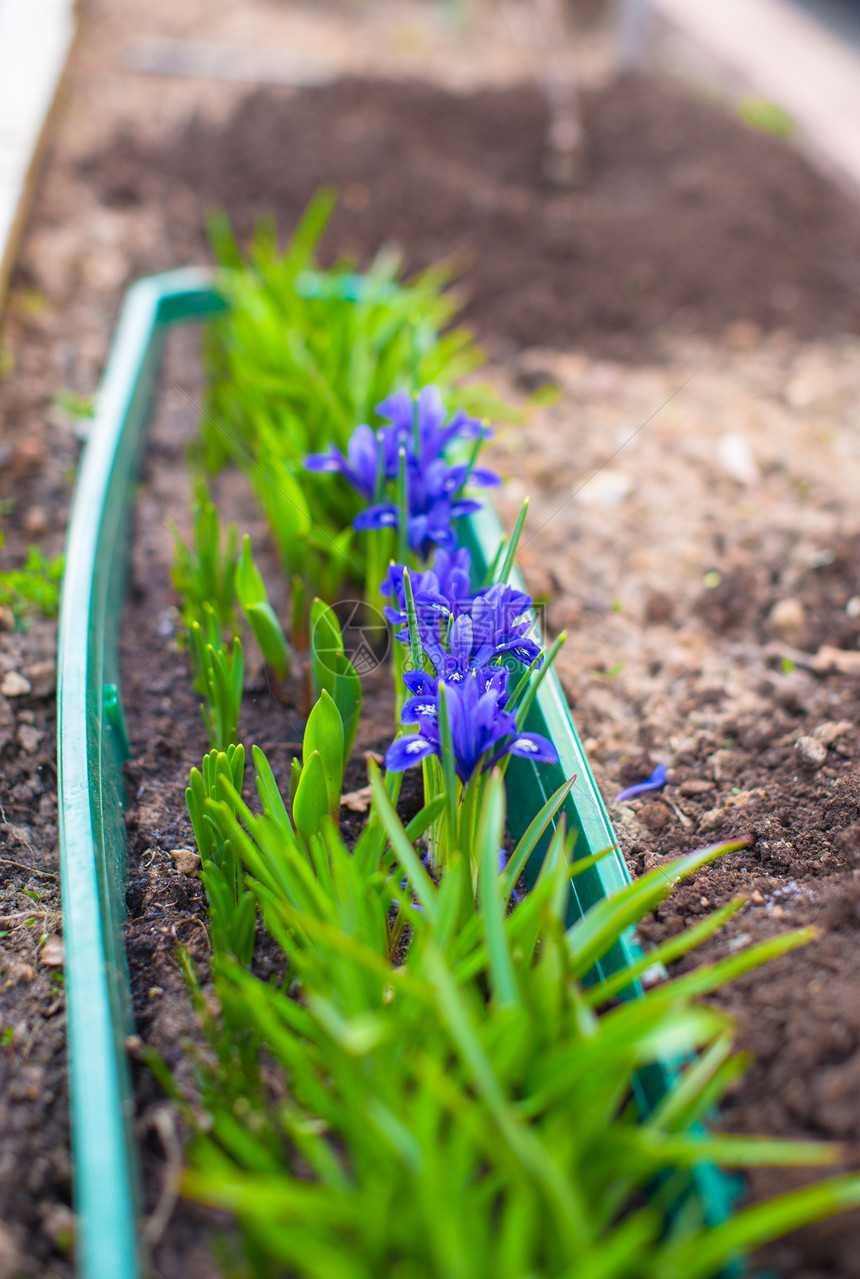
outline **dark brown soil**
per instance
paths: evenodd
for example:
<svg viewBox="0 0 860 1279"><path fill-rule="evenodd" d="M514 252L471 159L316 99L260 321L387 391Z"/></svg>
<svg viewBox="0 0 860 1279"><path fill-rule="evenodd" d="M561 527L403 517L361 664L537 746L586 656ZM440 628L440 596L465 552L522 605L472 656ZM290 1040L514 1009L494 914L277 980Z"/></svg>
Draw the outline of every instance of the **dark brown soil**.
<svg viewBox="0 0 860 1279"><path fill-rule="evenodd" d="M800 335L860 331L860 219L856 208L783 143L741 124L710 104L659 81L632 79L587 96L588 175L580 190L558 193L540 177L546 118L541 96L527 87L459 96L425 84L350 80L299 92L263 90L250 95L224 124L199 119L162 150L152 151L125 135L84 165L107 205L118 210L141 203L164 206L165 237L135 269L201 258L204 216L214 207L225 206L243 238L261 213L272 213L285 236L318 186L333 185L343 196L325 243L326 258L346 251L365 263L381 246L393 243L405 248L410 269L454 254L467 266L468 319L481 334L521 346L575 347L624 359L654 353L662 329L719 334L734 320L750 319L765 330L785 326Z"/></svg>
<svg viewBox="0 0 860 1279"><path fill-rule="evenodd" d="M55 624L37 617L16 632L9 630L9 616L0 617L0 728L0 1274L41 1275L64 1279L72 1273L68 1255L73 1241L63 978L61 943L61 900L57 842L55 674ZM28 543L38 540L52 556L62 549L63 491L61 470L73 457L66 442L58 439L50 467L42 433L28 418L19 392L28 370L17 384L5 387L2 404L7 417L0 442L0 523L6 534L6 547L0 551L0 569L20 568ZM24 683L5 683L14 675L23 677Z"/></svg>
<svg viewBox="0 0 860 1279"><path fill-rule="evenodd" d="M750 691L765 702L738 713L730 708L731 695L715 686L691 694L680 710L688 716L687 740L672 754L667 788L633 801L640 837L622 841L634 875L703 844L748 837L750 847L725 857L680 887L639 931L646 941L657 942L678 933L741 893L749 902L727 931L683 963L682 970L799 926L815 926L820 935L812 944L738 981L714 999L738 1020L741 1046L752 1055L752 1065L725 1105L722 1122L733 1131L844 1142L845 1168L860 1169L860 766L860 688L857 664L850 674L827 670L827 645L856 660L858 629L844 607L860 590L860 547L853 537L834 548L833 557L791 584L808 617L802 651L769 640L766 619L774 603L784 597L788 545L776 546L725 573L721 587L703 592L697 609L716 642L768 653L770 668ZM768 1250L767 1261L781 1274L803 1279L860 1277L860 1258L856 1246L860 1212L826 1222ZM649 738L648 717L624 761L607 770L621 786L647 777L667 743ZM755 1194L776 1193L811 1180L807 1172L752 1173L751 1184Z"/></svg>

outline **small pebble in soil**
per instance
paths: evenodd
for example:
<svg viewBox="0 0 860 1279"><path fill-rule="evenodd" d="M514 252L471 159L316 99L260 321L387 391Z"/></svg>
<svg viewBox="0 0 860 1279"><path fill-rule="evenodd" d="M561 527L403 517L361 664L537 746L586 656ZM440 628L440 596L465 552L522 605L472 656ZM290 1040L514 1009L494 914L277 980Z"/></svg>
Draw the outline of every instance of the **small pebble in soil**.
<svg viewBox="0 0 860 1279"><path fill-rule="evenodd" d="M4 696L0 695L0 751L11 739L12 733L15 723L14 715L8 701Z"/></svg>
<svg viewBox="0 0 860 1279"><path fill-rule="evenodd" d="M649 593L645 606L645 621L649 624L667 624L672 621L674 614L674 602L671 596L662 591L656 590Z"/></svg>
<svg viewBox="0 0 860 1279"><path fill-rule="evenodd" d="M705 833L717 830L723 823L725 819L725 814L722 808L717 807L706 811L700 818L698 828L700 833Z"/></svg>
<svg viewBox="0 0 860 1279"><path fill-rule="evenodd" d="M816 675L824 675L833 672L848 675L855 675L860 674L860 651L838 649L830 645L822 645L809 663L809 667Z"/></svg>
<svg viewBox="0 0 860 1279"><path fill-rule="evenodd" d="M795 749L800 759L808 768L816 770L824 764L827 756L827 746L821 741L812 736L802 736L795 742Z"/></svg>
<svg viewBox="0 0 860 1279"><path fill-rule="evenodd" d="M800 644L805 632L807 621L806 611L801 601L795 598L785 598L777 602L770 611L768 621L771 631L787 643L794 645Z"/></svg>
<svg viewBox="0 0 860 1279"><path fill-rule="evenodd" d="M12 1275L16 1273L20 1260L20 1254L11 1232L0 1222L0 1275Z"/></svg>
<svg viewBox="0 0 860 1279"><path fill-rule="evenodd" d="M639 821L649 829L656 832L664 829L670 820L671 814L668 808L663 803L655 802L646 804L640 809L637 815Z"/></svg>
<svg viewBox="0 0 860 1279"><path fill-rule="evenodd" d="M170 850L170 855L177 870L181 873L187 875L195 875L202 861L198 853L191 849L183 847Z"/></svg>
<svg viewBox="0 0 860 1279"><path fill-rule="evenodd" d="M362 813L366 812L370 806L372 798L372 787L368 785L357 790L342 794L340 800L341 806L346 808L353 812Z"/></svg>
<svg viewBox="0 0 860 1279"><path fill-rule="evenodd" d="M721 436L717 444L717 460L722 470L730 477L742 485L747 486L757 483L759 476L759 469L751 447L745 436L737 433L729 433Z"/></svg>
<svg viewBox="0 0 860 1279"><path fill-rule="evenodd" d="M680 784L678 791L681 796L686 798L695 797L715 790L715 782L704 779L688 779Z"/></svg>
<svg viewBox="0 0 860 1279"><path fill-rule="evenodd" d="M31 684L25 677L18 672L13 670L8 672L4 677L0 686L0 691L6 698L13 698L28 695L31 691Z"/></svg>
<svg viewBox="0 0 860 1279"><path fill-rule="evenodd" d="M835 852L853 862L860 859L860 824L855 823L839 831L833 839L832 847Z"/></svg>
<svg viewBox="0 0 860 1279"><path fill-rule="evenodd" d="M45 1234L59 1251L64 1252L69 1251L74 1244L75 1230L75 1218L72 1209L64 1204L57 1203L49 1206L42 1217L42 1227Z"/></svg>
<svg viewBox="0 0 860 1279"><path fill-rule="evenodd" d="M56 675L55 663L48 661L39 661L31 664L27 670L27 678L31 686L33 696L39 699L45 699L51 697L55 691Z"/></svg>
<svg viewBox="0 0 860 1279"><path fill-rule="evenodd" d="M31 507L26 511L23 521L24 527L27 533L37 535L44 533L48 526L48 517L46 512L43 507L36 505Z"/></svg>
<svg viewBox="0 0 860 1279"><path fill-rule="evenodd" d="M61 967L64 963L64 947L63 938L53 933L46 940L40 952L39 957L42 964L49 967Z"/></svg>
<svg viewBox="0 0 860 1279"><path fill-rule="evenodd" d="M818 726L813 732L812 736L819 742L828 747L844 735L852 730L853 724L849 721L828 721Z"/></svg>
<svg viewBox="0 0 860 1279"><path fill-rule="evenodd" d="M25 752L30 755L34 755L38 750L40 744L44 736L43 732L33 726L27 724L23 724L18 727L17 738L20 745Z"/></svg>

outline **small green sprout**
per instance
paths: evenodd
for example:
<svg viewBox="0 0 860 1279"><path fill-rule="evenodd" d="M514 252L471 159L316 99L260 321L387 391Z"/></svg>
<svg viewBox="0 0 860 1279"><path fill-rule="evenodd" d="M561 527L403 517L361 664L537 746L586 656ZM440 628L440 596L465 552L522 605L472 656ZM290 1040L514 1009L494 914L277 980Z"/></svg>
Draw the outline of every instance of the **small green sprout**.
<svg viewBox="0 0 860 1279"><path fill-rule="evenodd" d="M747 96L738 104L737 111L742 121L751 127L785 139L795 135L797 128L797 121L783 108L774 102L763 98Z"/></svg>
<svg viewBox="0 0 860 1279"><path fill-rule="evenodd" d="M60 587L64 566L64 556L49 559L37 545L30 545L22 568L0 571L0 606L10 609L17 625L23 624L28 616L36 614L48 617L55 617L59 609ZM0 528L0 550L5 545L5 535Z"/></svg>
<svg viewBox="0 0 860 1279"><path fill-rule="evenodd" d="M318 597L312 604L310 631L312 672L314 687L319 696L326 689L333 699L341 718L343 729L343 750L344 766L348 759L356 736L362 704L361 681L355 669L344 653L344 642L339 622L333 609Z"/></svg>
<svg viewBox="0 0 860 1279"><path fill-rule="evenodd" d="M249 964L253 954L256 919L256 905L253 897L245 887L240 858L233 840L223 835L221 826L213 818L211 809L222 807L234 814L240 805L245 761L244 747L231 744L226 751L213 750L203 758L202 770L192 769L186 794L186 802L201 859L201 875L209 903L212 945L217 953L233 955L240 964Z"/></svg>
<svg viewBox="0 0 860 1279"><path fill-rule="evenodd" d="M318 757L323 770L324 788L328 798L328 812L332 821L337 821L341 797L345 759L343 720L334 699L324 688L308 719L304 735L303 754L304 773L313 755ZM298 804L303 788L301 784L294 803Z"/></svg>
<svg viewBox="0 0 860 1279"><path fill-rule="evenodd" d="M235 580L238 532L235 523L227 526L222 540L221 523L217 508L212 501L204 480L198 479L195 484L192 505L192 538L190 548L185 542L175 524L171 524L175 542L175 549L172 576L174 586L182 601L183 619L188 630L198 620L207 606L214 611L222 632L227 635L235 635L237 606Z"/></svg>
<svg viewBox="0 0 860 1279"><path fill-rule="evenodd" d="M200 623L195 621L191 627L192 648L204 699L201 710L211 747L224 751L237 741L238 723L244 679L244 661L241 641L235 637L231 651L219 640L216 645L205 635Z"/></svg>
<svg viewBox="0 0 860 1279"><path fill-rule="evenodd" d="M236 567L235 578L236 594L245 617L256 638L264 657L279 680L283 680L290 670L289 650L283 629L269 601L263 578L253 561L250 538L245 535L239 560Z"/></svg>
<svg viewBox="0 0 860 1279"><path fill-rule="evenodd" d="M95 398L94 394L86 395L81 395L69 388L61 388L54 393L52 400L53 404L69 417L77 421L82 422L91 420L95 413Z"/></svg>

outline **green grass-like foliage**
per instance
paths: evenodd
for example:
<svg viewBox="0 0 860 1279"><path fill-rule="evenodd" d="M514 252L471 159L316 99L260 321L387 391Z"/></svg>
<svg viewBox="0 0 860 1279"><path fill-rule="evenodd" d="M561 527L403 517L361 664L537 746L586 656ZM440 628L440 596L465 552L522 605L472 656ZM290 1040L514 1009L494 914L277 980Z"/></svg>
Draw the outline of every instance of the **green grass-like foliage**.
<svg viewBox="0 0 860 1279"><path fill-rule="evenodd" d="M343 730L343 755L344 767L348 760L357 734L363 699L361 681L354 667L344 653L344 644L341 627L333 608L317 597L313 602L310 615L311 674L315 693L319 696L325 691L331 696L339 714Z"/></svg>
<svg viewBox="0 0 860 1279"><path fill-rule="evenodd" d="M220 630L226 637L237 634L237 614L236 575L238 530L234 523L228 524L222 535L220 515L211 498L205 481L198 477L193 486L191 510L192 536L190 547L184 540L175 524L171 524L175 544L172 577L173 584L182 601L183 620L189 631L194 621L199 621L207 608L215 614Z"/></svg>
<svg viewBox="0 0 860 1279"><path fill-rule="evenodd" d="M191 649L197 684L204 697L201 712L211 746L215 749L224 751L238 740L238 726L244 678L244 660L241 640L236 636L229 648L222 638L215 613L209 605L204 605L202 623L196 620L191 623L190 633Z"/></svg>
<svg viewBox="0 0 860 1279"><path fill-rule="evenodd" d="M250 539L247 534L243 537L242 551L236 566L235 581L236 594L245 617L256 638L264 657L279 680L283 680L290 670L290 657L288 644L282 626L269 601L263 578L253 560Z"/></svg>
<svg viewBox="0 0 860 1279"><path fill-rule="evenodd" d="M809 930L785 934L648 990L640 999L617 1001L643 965L588 986L583 981L630 923L652 910L678 880L728 850L709 847L651 872L564 927L572 865L563 825L556 828L532 892L509 909L510 882L497 866L505 815L503 780L492 776L479 826L477 897L466 857L455 857L438 885L427 873L413 843L428 817L403 830L384 780L372 771L375 809L367 830L351 854L330 823L309 840L296 834L268 770L255 755L263 814L249 814L225 780L220 801L205 804L209 819L245 862L248 885L283 956L285 980L263 981L227 956L215 956L214 973L219 1011L198 999L212 1049L202 1070L204 1120L191 1147L185 1193L236 1213L246 1239L249 1274L317 1279L548 1277L562 1279L706 1279L741 1251L833 1210L860 1203L860 1177L835 1178L740 1211L723 1224L705 1225L688 1190L689 1169L713 1161L725 1166L834 1162L835 1146L708 1134L698 1123L745 1065L731 1050L731 1022L696 998L808 940ZM644 1117L631 1102L639 1072L696 1049L699 1055L678 1073L659 1108ZM650 953L646 963L676 959L716 931L738 902Z"/></svg>
<svg viewBox="0 0 860 1279"><path fill-rule="evenodd" d="M64 566L64 556L48 559L37 545L28 546L25 562L21 568L0 571L0 606L10 609L17 625L24 621L28 615L38 614L47 617L55 617L59 607L60 587ZM0 528L0 550L5 545L5 535Z"/></svg>
<svg viewBox="0 0 860 1279"><path fill-rule="evenodd" d="M207 801L219 802L234 795L241 795L245 761L244 746L231 745L224 751L213 750L203 758L201 770L192 769L186 794L186 801L201 859L201 873L208 899L212 945L216 953L230 954L240 964L249 964L253 954L256 917L256 903L253 894L245 887L241 861L232 841L224 835L207 813Z"/></svg>
<svg viewBox="0 0 860 1279"><path fill-rule="evenodd" d="M400 259L383 253L360 278L351 262L338 262L330 272L319 269L315 254L336 200L330 191L320 191L312 201L283 253L272 223L260 221L246 256L240 251L225 215L210 219L210 236L220 269L219 284L231 311L209 323L203 347L208 391L200 424L202 457L214 472L231 458L246 475L265 515L288 576L305 579L307 599L317 594L332 600L347 576L363 585L365 546L348 525L361 506L347 483L313 476L303 470L304 456L334 444L343 447L359 422L380 425L373 408L396 389L436 384L449 402L482 413L499 405L488 389L454 385L484 362L482 353L464 329L450 326L459 304L446 289L454 273L444 265L436 266L405 282L400 279Z"/></svg>
<svg viewBox="0 0 860 1279"><path fill-rule="evenodd" d="M223 531L219 514L204 480L198 478L193 488L191 545L185 542L175 525L172 529L175 541L172 581L181 602L182 619L187 632L196 691L203 695L202 714L211 746L221 751L236 742L244 675L244 659L240 633L244 616L277 680L283 680L290 670L290 653L284 630L270 603L262 575L254 562L249 536L243 537L241 553L237 552L238 528L231 522Z"/></svg>

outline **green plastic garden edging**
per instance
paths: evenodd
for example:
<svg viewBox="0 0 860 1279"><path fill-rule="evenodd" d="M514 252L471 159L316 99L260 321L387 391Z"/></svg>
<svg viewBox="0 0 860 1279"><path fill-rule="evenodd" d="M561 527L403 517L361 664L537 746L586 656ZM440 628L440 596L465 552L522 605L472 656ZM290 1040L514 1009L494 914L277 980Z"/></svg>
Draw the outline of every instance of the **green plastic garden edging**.
<svg viewBox="0 0 860 1279"><path fill-rule="evenodd" d="M198 320L225 308L207 272L188 269L141 279L129 288L112 345L74 493L68 532L58 640L58 740L59 826L63 895L77 1260L80 1279L138 1279L146 1267L139 1236L136 1159L130 1125L132 1107L124 1039L132 1032L127 968L122 933L126 863L122 764L129 753L119 693L118 642L128 548L128 525L150 402L165 333L174 324ZM565 807L569 827L578 833L577 852L584 856L612 847L614 835L556 675L551 671L543 682L530 712L528 727L550 736L559 751L560 765L538 769L528 760L512 759L507 775L510 832L516 838L564 776L577 775ZM570 903L570 919L630 880L622 858L615 849L575 881ZM706 1167L693 1174L693 1191L708 1222L725 1219L735 1182ZM496 513L486 510L468 521L466 538L480 574L495 554L502 531ZM667 1071L653 1068L641 1077L639 1103L648 1110L666 1088ZM631 932L600 963L610 973L640 954Z"/></svg>

